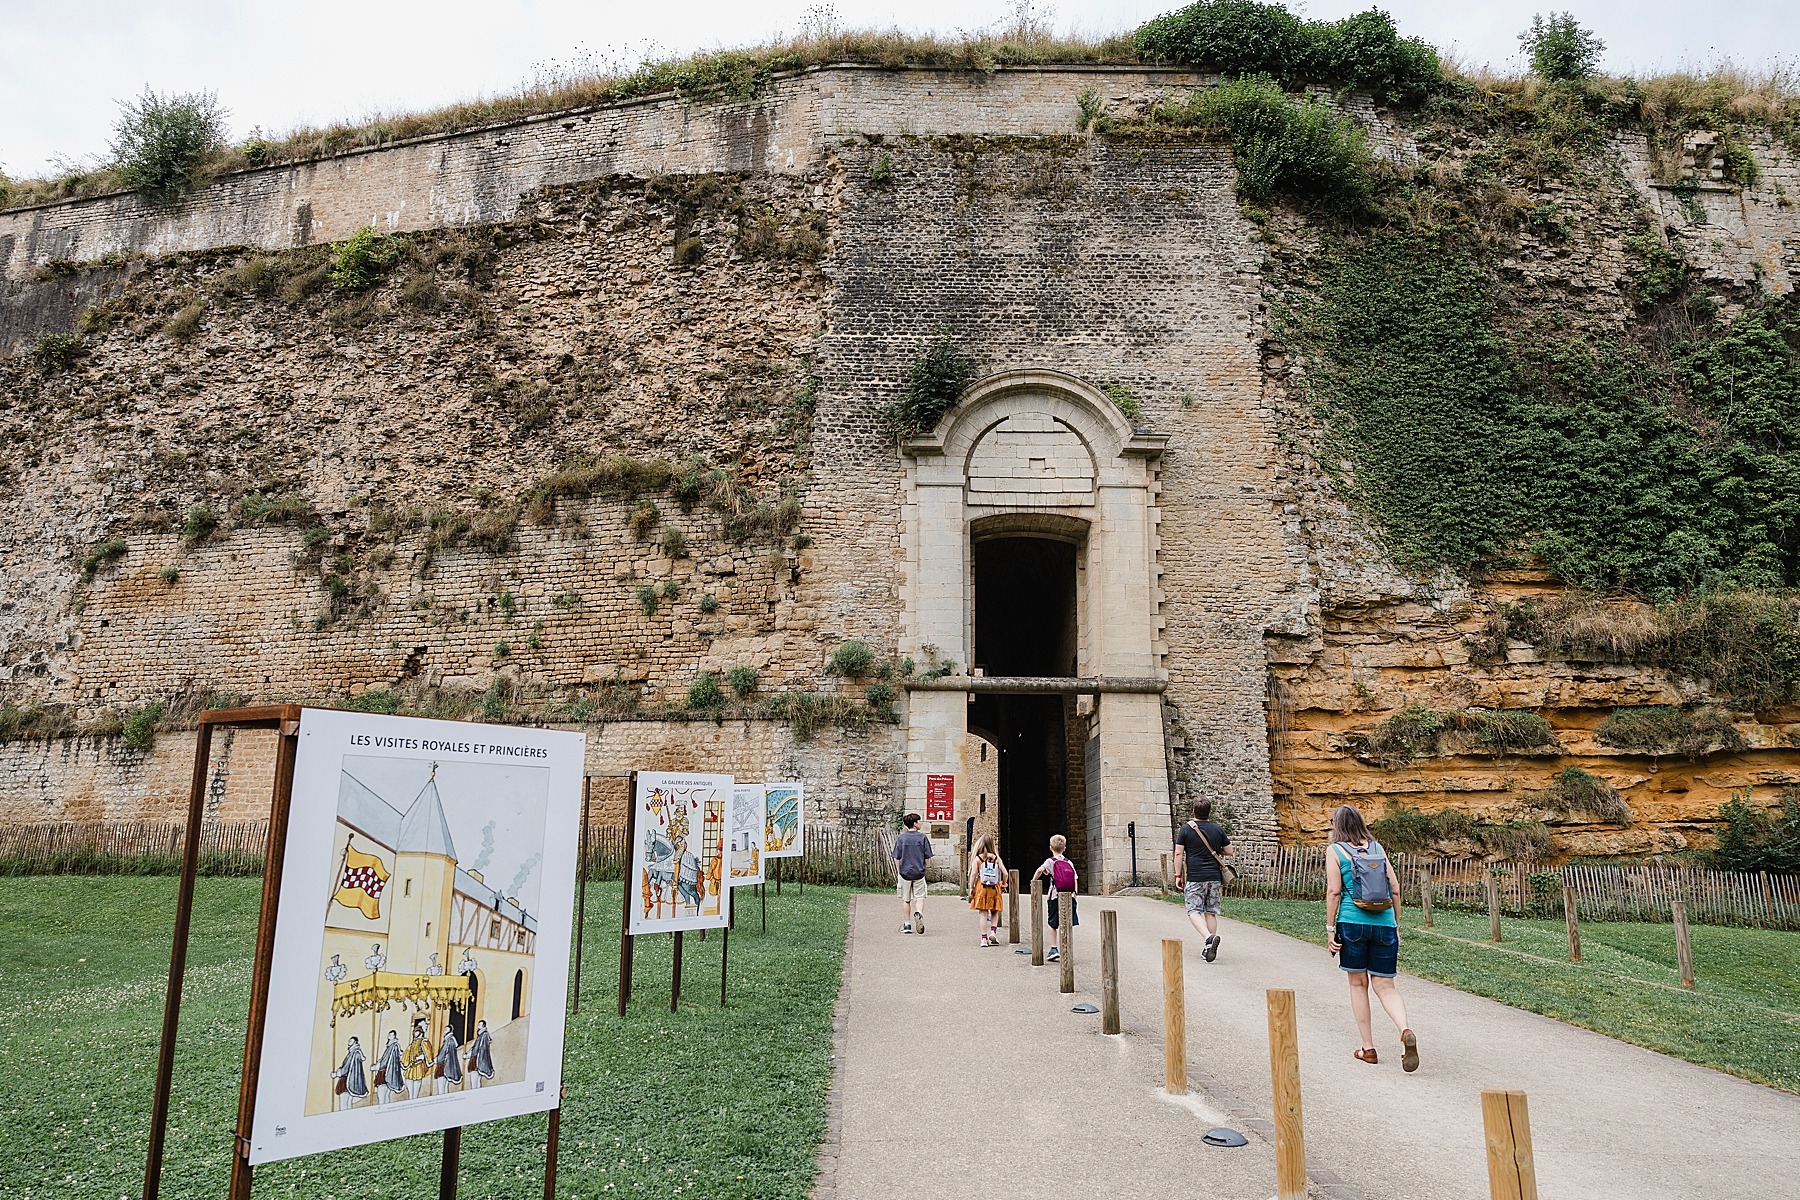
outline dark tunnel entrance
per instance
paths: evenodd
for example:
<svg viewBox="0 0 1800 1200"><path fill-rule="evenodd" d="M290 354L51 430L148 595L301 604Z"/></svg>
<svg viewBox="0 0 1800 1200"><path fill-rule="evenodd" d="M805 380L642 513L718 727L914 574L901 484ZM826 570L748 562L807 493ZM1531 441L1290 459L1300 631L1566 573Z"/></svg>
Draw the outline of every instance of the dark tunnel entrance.
<svg viewBox="0 0 1800 1200"><path fill-rule="evenodd" d="M1037 536L997 536L974 542L974 666L987 676L1071 677L1077 674L1078 650L1077 577L1078 546L1069 541ZM1001 854L1026 877L1048 852L1048 838L1056 832L1067 835L1078 870L1085 866L1085 803L1071 800L1071 781L1084 787L1082 765L1071 757L1071 741L1077 757L1083 748L1079 735L1069 736L1076 698L1058 695L1015 695L980 693L970 705L968 726L998 747L998 822Z"/></svg>

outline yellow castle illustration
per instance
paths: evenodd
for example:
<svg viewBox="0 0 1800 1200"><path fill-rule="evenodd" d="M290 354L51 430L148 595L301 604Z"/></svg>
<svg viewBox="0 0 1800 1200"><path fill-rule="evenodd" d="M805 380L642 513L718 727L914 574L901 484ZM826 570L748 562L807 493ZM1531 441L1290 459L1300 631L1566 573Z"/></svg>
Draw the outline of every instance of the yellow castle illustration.
<svg viewBox="0 0 1800 1200"><path fill-rule="evenodd" d="M395 806L345 768L341 775L336 834L305 1108L308 1114L393 1103L522 1080L535 966L537 921L530 912L460 864L433 765L430 778L405 808Z"/></svg>

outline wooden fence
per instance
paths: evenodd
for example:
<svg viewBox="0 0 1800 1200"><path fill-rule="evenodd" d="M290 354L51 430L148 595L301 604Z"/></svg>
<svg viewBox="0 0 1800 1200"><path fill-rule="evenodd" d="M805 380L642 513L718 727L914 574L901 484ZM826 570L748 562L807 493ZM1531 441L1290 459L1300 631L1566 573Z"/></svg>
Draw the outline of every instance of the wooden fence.
<svg viewBox="0 0 1800 1200"><path fill-rule="evenodd" d="M1670 921L1670 901L1685 900L1690 922L1800 929L1800 876L1759 872L1734 872L1687 866L1643 865L1574 865L1554 867L1533 864L1394 855L1394 865L1402 883L1404 905L1419 905L1419 870L1430 871L1434 906L1486 911L1486 880L1490 871L1498 876L1502 912L1514 916L1560 917L1564 885L1575 893L1580 916L1589 920ZM1266 863L1246 870L1230 890L1235 894L1266 898L1324 899L1325 847L1277 848Z"/></svg>
<svg viewBox="0 0 1800 1200"><path fill-rule="evenodd" d="M0 826L0 875L53 874L169 874L179 871L185 826L174 822L64 822ZM816 828L807 832L803 858L771 861L784 881L879 887L892 881L891 835ZM267 822L209 823L201 833L200 870L208 875L254 875L261 871L267 835ZM618 880L626 874L627 851L624 827L595 825L588 832L588 867L591 879Z"/></svg>
<svg viewBox="0 0 1800 1200"><path fill-rule="evenodd" d="M167 874L179 871L186 826L176 822L62 822L0 826L0 875L49 874ZM262 869L268 830L266 821L211 824L202 828L199 863L202 873L212 875L255 875Z"/></svg>
<svg viewBox="0 0 1800 1200"><path fill-rule="evenodd" d="M1800 876L1659 865L1575 865L1560 867L1395 855L1395 865L1402 882L1404 904L1418 906L1418 871L1431 872L1434 905L1484 911L1488 872L1498 875L1503 913L1518 916L1559 917L1564 884L1574 890L1583 919L1669 921L1671 900L1685 900L1690 922L1800 929ZM0 826L0 875L51 874L164 874L178 871L184 837L183 825L172 822L66 822ZM819 829L808 829L804 857L778 861L784 881L882 888L892 882L891 833ZM1276 848L1265 862L1249 868L1231 888L1233 894L1266 898L1323 899L1325 847ZM213 823L202 828L201 873L212 875L254 875L261 871L267 822ZM588 865L591 879L622 879L626 871L627 849L623 827L595 825L589 828Z"/></svg>

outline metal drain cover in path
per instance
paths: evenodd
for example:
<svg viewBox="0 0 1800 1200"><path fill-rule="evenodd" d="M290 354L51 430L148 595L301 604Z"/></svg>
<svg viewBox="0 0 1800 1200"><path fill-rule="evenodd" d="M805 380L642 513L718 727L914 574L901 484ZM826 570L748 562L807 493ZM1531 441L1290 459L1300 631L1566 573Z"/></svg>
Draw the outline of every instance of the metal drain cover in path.
<svg viewBox="0 0 1800 1200"><path fill-rule="evenodd" d="M1091 1004L1083 1003L1073 1007L1071 1011L1080 1014L1093 1014L1099 1011L1097 1007Z"/></svg>
<svg viewBox="0 0 1800 1200"><path fill-rule="evenodd" d="M1240 1132L1224 1127L1215 1127L1202 1136L1205 1144L1222 1147L1240 1147L1247 1144L1247 1140Z"/></svg>

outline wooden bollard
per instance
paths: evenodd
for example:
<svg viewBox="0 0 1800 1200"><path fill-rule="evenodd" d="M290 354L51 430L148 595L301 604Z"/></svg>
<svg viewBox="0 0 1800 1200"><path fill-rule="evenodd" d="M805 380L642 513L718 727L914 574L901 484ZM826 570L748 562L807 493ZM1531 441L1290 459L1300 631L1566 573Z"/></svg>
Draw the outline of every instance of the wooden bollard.
<svg viewBox="0 0 1800 1200"><path fill-rule="evenodd" d="M1422 925L1429 928L1434 926L1432 906L1432 888L1430 870L1421 868L1418 873L1421 897Z"/></svg>
<svg viewBox="0 0 1800 1200"><path fill-rule="evenodd" d="M1102 1028L1104 1034L1118 1034L1121 1029L1118 976L1116 910L1106 909L1100 913L1101 920Z"/></svg>
<svg viewBox="0 0 1800 1200"><path fill-rule="evenodd" d="M1278 1200L1305 1200L1308 1190L1304 1146L1295 997L1292 989L1268 989L1266 994L1275 1136L1275 1148Z"/></svg>
<svg viewBox="0 0 1800 1200"><path fill-rule="evenodd" d="M1162 897L1166 899L1169 891L1168 874L1168 854L1165 852L1160 855L1160 889Z"/></svg>
<svg viewBox="0 0 1800 1200"><path fill-rule="evenodd" d="M1058 945L1060 972L1059 991L1072 994L1075 990L1075 980L1073 956L1073 937L1072 932L1073 898L1068 892L1058 892Z"/></svg>
<svg viewBox="0 0 1800 1200"><path fill-rule="evenodd" d="M1671 913L1674 925L1680 983L1683 988L1695 988L1695 979L1685 903L1677 900L1671 902Z"/></svg>
<svg viewBox="0 0 1800 1200"><path fill-rule="evenodd" d="M1565 912L1570 961L1577 963L1582 961L1578 920L1577 898L1573 888L1565 883L1563 890L1563 904Z"/></svg>
<svg viewBox="0 0 1800 1200"><path fill-rule="evenodd" d="M1500 906L1497 875L1490 871L1486 877L1488 906L1490 919L1490 942L1499 944L1502 940L1500 917Z"/></svg>
<svg viewBox="0 0 1800 1200"><path fill-rule="evenodd" d="M958 858L959 866L959 893L962 898L967 899L969 892L968 884L969 880L968 848L964 847L959 852Z"/></svg>
<svg viewBox="0 0 1800 1200"><path fill-rule="evenodd" d="M1171 1095L1181 1095L1187 1092L1185 1032L1185 1000L1183 959L1184 945L1183 940L1166 938L1162 940L1163 962L1163 982L1165 1013L1165 1090Z"/></svg>
<svg viewBox="0 0 1800 1200"><path fill-rule="evenodd" d="M1008 943L1015 946L1020 942L1019 915L1019 900L1020 878L1018 869L1010 869L1009 873L1008 924Z"/></svg>
<svg viewBox="0 0 1800 1200"><path fill-rule="evenodd" d="M1043 891L1042 878L1034 875L1030 889L1032 918L1031 962L1033 966L1044 966L1044 910L1042 896Z"/></svg>
<svg viewBox="0 0 1800 1200"><path fill-rule="evenodd" d="M1516 1090L1485 1089L1481 1094L1491 1200L1537 1200L1538 1195L1525 1092Z"/></svg>

